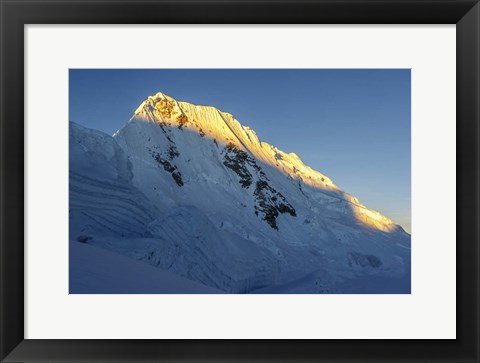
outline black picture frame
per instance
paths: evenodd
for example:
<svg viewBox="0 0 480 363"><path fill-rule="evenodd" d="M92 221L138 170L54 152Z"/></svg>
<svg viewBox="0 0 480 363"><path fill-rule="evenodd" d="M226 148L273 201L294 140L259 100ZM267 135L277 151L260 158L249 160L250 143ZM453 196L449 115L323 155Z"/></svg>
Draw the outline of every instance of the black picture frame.
<svg viewBox="0 0 480 363"><path fill-rule="evenodd" d="M1 27L0 170L0 246L1 250L0 335L0 359L5 362L114 362L190 361L263 362L285 361L292 362L479 362L479 203L480 45L480 5L477 0L280 0L276 1L232 0L217 1L213 0L75 0L0 0ZM161 23L182 23L205 24L209 23L276 24L456 24L457 95L456 99L457 153L456 188L457 204L457 252L456 256L457 276L457 339L451 340L94 340L24 340L24 75L24 25L29 24L155 24Z"/></svg>

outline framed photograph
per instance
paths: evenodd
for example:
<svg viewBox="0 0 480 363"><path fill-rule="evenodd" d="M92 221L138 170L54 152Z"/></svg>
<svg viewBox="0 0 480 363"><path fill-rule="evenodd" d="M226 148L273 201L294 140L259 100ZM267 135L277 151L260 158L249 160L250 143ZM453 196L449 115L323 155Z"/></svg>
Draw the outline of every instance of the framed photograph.
<svg viewBox="0 0 480 363"><path fill-rule="evenodd" d="M1 84L1 312L0 357L2 362L47 361L170 361L479 362L478 270L480 11L479 1L312 1L288 2L78 1L2 1Z"/></svg>

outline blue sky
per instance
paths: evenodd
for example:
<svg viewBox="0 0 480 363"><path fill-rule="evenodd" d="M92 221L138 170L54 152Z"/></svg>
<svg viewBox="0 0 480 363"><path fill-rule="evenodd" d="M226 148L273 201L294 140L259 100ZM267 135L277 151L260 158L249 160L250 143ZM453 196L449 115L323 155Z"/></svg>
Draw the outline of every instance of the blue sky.
<svg viewBox="0 0 480 363"><path fill-rule="evenodd" d="M330 177L339 187L357 197L363 204L388 216L410 232L411 206L411 133L410 70L403 69L387 70L342 70L338 69L280 70L146 70L102 70L70 70L69 91L69 117L71 121L112 134L130 119L134 111L145 98L160 91L180 101L213 106L233 114L237 120L255 130L260 139L273 145L286 152L296 152L306 164Z"/></svg>

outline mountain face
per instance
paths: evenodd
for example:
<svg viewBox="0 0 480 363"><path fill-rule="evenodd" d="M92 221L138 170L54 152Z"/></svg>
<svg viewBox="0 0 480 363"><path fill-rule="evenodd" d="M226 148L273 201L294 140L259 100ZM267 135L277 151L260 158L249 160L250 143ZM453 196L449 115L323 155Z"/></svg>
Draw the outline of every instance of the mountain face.
<svg viewBox="0 0 480 363"><path fill-rule="evenodd" d="M353 196L341 190L326 176L308 167L293 153L288 154L258 139L253 130L240 124L232 115L208 106L199 106L177 101L160 92L144 101L135 112L131 120L111 137L105 134L70 123L70 239L99 246L163 269L215 289L231 293L353 293L357 292L410 293L410 236L390 219L365 207Z"/></svg>

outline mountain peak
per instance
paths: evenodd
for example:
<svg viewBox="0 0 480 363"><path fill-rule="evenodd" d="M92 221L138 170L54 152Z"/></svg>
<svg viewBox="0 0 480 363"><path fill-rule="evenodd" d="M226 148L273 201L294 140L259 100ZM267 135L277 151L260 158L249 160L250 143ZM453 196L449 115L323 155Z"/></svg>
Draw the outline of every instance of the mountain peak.
<svg viewBox="0 0 480 363"><path fill-rule="evenodd" d="M393 221L377 212L369 209L359 202L357 198L341 190L325 175L304 164L300 157L294 153L286 153L266 142L260 141L254 130L247 126L243 126L232 114L222 111L212 106L195 105L187 102L178 101L162 92L159 92L147 98L136 110L129 124L150 124L154 129L142 130L142 133L151 134L154 130L161 131L166 140L164 145L149 145L150 150L165 148L164 155L177 154L171 150L180 149L179 143L186 143L181 148L203 148L207 145L215 145L212 150L207 152L211 155L219 153L220 162L230 164L234 161L244 163L241 167L237 165L233 166L240 177L241 186L252 185L247 175L257 173L260 168L264 176L269 175L283 176L279 181L281 185L293 183L298 191L310 199L325 200L341 201L346 204L341 207L354 216L363 225L388 232L399 228ZM178 176L182 174L173 164L155 151L153 154L155 159L162 160L163 167L167 166L175 174L179 185ZM148 141L151 142L151 136L146 136ZM228 162L221 158L229 158ZM287 182L282 179L286 177Z"/></svg>
<svg viewBox="0 0 480 363"><path fill-rule="evenodd" d="M171 97L161 92L157 92L157 93L149 97L141 103L134 113L134 117L140 117L144 116L148 119L152 112L156 109L162 109L164 104L169 104L174 105L178 102Z"/></svg>

